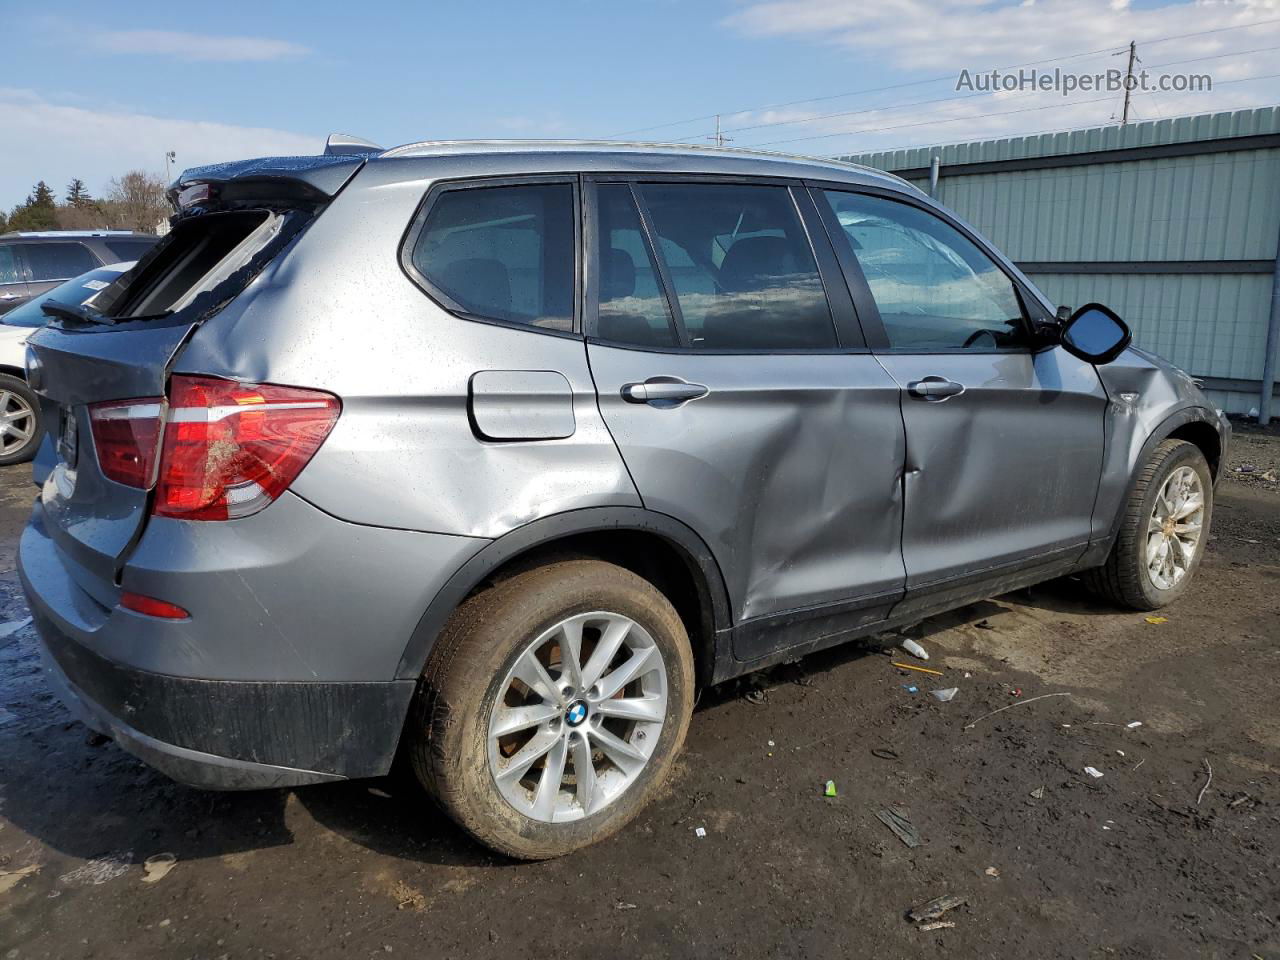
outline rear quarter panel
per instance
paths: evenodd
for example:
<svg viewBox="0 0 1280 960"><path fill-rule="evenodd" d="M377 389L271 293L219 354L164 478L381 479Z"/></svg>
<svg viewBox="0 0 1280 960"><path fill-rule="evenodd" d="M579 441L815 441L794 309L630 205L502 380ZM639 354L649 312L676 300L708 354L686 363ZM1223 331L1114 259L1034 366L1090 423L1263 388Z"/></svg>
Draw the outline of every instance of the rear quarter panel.
<svg viewBox="0 0 1280 960"><path fill-rule="evenodd" d="M438 306L401 270L397 251L423 197L439 174L466 175L465 163L428 160L367 165L288 251L194 335L174 370L317 388L338 394L344 407L334 431L291 489L323 510L351 522L492 539L540 517L577 508L614 505L639 506L640 500L600 416L582 339L459 319ZM469 415L471 378L484 371L555 371L569 384L574 428L571 436L542 440L482 440Z"/></svg>

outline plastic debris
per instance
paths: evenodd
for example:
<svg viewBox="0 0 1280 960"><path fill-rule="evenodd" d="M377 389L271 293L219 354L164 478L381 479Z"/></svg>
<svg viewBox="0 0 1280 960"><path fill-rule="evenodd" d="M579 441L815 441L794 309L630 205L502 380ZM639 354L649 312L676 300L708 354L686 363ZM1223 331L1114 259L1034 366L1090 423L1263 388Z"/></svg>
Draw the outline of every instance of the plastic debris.
<svg viewBox="0 0 1280 960"><path fill-rule="evenodd" d="M628 910L637 909L637 904L625 902L619 900L614 904L614 909L619 910Z"/></svg>
<svg viewBox="0 0 1280 960"><path fill-rule="evenodd" d="M697 838L704 838L708 835L705 827L700 826L694 829L694 833Z"/></svg>
<svg viewBox="0 0 1280 960"><path fill-rule="evenodd" d="M6 893L13 888L24 878L38 872L41 868L39 864L33 864L10 870L0 870L0 894Z"/></svg>
<svg viewBox="0 0 1280 960"><path fill-rule="evenodd" d="M894 661L891 665L898 668L933 675L940 676L944 675L942 671L925 668Z"/></svg>
<svg viewBox="0 0 1280 960"><path fill-rule="evenodd" d="M994 866L987 867L984 872L987 877L997 878L1001 875L999 869Z"/></svg>
<svg viewBox="0 0 1280 960"><path fill-rule="evenodd" d="M944 895L912 908L907 915L912 922L920 922L936 920L949 911L967 903L967 898L959 895Z"/></svg>
<svg viewBox="0 0 1280 960"><path fill-rule="evenodd" d="M1021 688L1014 688L1009 691L1011 696L1015 697L1021 697L1023 692Z"/></svg>
<svg viewBox="0 0 1280 960"><path fill-rule="evenodd" d="M776 746L775 741L771 739L767 741L767 745L771 748Z"/></svg>
<svg viewBox="0 0 1280 960"><path fill-rule="evenodd" d="M904 684L902 688L909 693L914 694L918 692L918 687L914 685L910 685Z"/></svg>
<svg viewBox="0 0 1280 960"><path fill-rule="evenodd" d="M902 639L899 644L902 649L909 654L925 661L929 660L929 654L920 644L913 640L909 639Z"/></svg>
<svg viewBox="0 0 1280 960"><path fill-rule="evenodd" d="M0 639L4 639L22 629L32 622L32 618L29 616L21 620L10 621L0 624Z"/></svg>
<svg viewBox="0 0 1280 960"><path fill-rule="evenodd" d="M1096 779L1101 778L1105 775L1102 772L1091 766L1086 766L1083 771L1091 777Z"/></svg>
<svg viewBox="0 0 1280 960"><path fill-rule="evenodd" d="M127 870L133 858L132 850L116 855L111 855L94 858L60 877L60 882L68 884L101 885L122 876Z"/></svg>
<svg viewBox="0 0 1280 960"><path fill-rule="evenodd" d="M1169 622L1168 617L1158 616L1149 616L1144 618L1146 623L1154 625L1160 625Z"/></svg>
<svg viewBox="0 0 1280 960"><path fill-rule="evenodd" d="M1035 799L1043 799L1046 789L1043 785L1031 791L1030 796Z"/></svg>
<svg viewBox="0 0 1280 960"><path fill-rule="evenodd" d="M143 883L155 883L161 880L173 869L177 862L177 856L172 853L161 853L148 858L143 865L144 875L142 879Z"/></svg>
<svg viewBox="0 0 1280 960"><path fill-rule="evenodd" d="M1119 756L1124 757L1125 755L1124 751L1118 749L1115 751Z"/></svg>
<svg viewBox="0 0 1280 960"><path fill-rule="evenodd" d="M1134 729L1143 725L1142 721L1132 721L1125 726L1129 729Z"/></svg>
<svg viewBox="0 0 1280 960"><path fill-rule="evenodd" d="M947 702L953 699L958 692L959 688L953 687L930 691L932 697L940 701Z"/></svg>
<svg viewBox="0 0 1280 960"><path fill-rule="evenodd" d="M909 812L904 808L896 806L877 812L877 818L883 823L909 848L919 847L922 843L919 832L909 819Z"/></svg>
<svg viewBox="0 0 1280 960"><path fill-rule="evenodd" d="M837 796L837 788L835 782L832 780L827 780L825 786L823 797L833 798Z"/></svg>
<svg viewBox="0 0 1280 960"><path fill-rule="evenodd" d="M951 921L934 921L921 924L918 929L925 932L946 929L955 928L956 924Z"/></svg>

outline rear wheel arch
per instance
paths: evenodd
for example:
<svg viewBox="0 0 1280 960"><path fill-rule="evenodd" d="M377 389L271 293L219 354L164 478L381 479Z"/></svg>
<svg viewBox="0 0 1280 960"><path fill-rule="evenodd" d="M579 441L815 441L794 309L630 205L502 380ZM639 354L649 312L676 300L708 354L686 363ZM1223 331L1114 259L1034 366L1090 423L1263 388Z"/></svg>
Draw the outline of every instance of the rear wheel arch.
<svg viewBox="0 0 1280 960"><path fill-rule="evenodd" d="M717 635L731 626L729 599L721 571L709 548L697 533L676 518L640 508L606 507L572 511L535 520L489 543L455 572L437 594L417 624L398 666L397 679L418 679L440 633L456 609L470 596L504 579L552 560L579 557L600 559L632 571L653 584L671 602L684 623L692 645L699 683L709 683L715 662Z"/></svg>

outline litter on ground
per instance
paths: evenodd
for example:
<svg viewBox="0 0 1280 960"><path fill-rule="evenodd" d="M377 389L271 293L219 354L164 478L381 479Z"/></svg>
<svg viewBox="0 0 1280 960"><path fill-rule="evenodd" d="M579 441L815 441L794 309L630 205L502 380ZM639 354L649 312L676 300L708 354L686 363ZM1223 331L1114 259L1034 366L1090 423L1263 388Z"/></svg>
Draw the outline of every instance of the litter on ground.
<svg viewBox="0 0 1280 960"><path fill-rule="evenodd" d="M825 785L824 796L829 798L837 796L837 788L835 782L832 780L828 780Z"/></svg>
<svg viewBox="0 0 1280 960"><path fill-rule="evenodd" d="M1101 778L1105 775L1093 766L1086 766L1083 771L1094 779Z"/></svg>
<svg viewBox="0 0 1280 960"><path fill-rule="evenodd" d="M956 686L951 688L938 689L930 692L933 697L940 701L947 702L954 699L959 690Z"/></svg>
<svg viewBox="0 0 1280 960"><path fill-rule="evenodd" d="M913 640L909 639L902 639L899 644L902 649L909 654L925 661L929 660L929 654L920 644Z"/></svg>
<svg viewBox="0 0 1280 960"><path fill-rule="evenodd" d="M877 812L877 817L909 848L920 846L922 841L918 830L911 822L909 818L909 811L900 807L893 807Z"/></svg>
<svg viewBox="0 0 1280 960"><path fill-rule="evenodd" d="M967 903L967 897L959 895L944 895L912 908L907 915L909 920L916 922L932 921L937 919L947 912Z"/></svg>

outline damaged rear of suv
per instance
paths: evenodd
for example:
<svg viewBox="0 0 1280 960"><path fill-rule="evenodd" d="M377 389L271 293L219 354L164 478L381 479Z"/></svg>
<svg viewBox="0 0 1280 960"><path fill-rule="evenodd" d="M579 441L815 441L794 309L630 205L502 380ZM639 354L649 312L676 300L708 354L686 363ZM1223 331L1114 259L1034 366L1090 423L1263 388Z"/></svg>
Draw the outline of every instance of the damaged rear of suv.
<svg viewBox="0 0 1280 960"><path fill-rule="evenodd" d="M1131 347L1123 321L1095 303L1064 319L1004 256L910 184L862 167L739 151L614 144L422 143L386 151L347 139L317 158L270 158L187 171L173 187L173 231L87 308L45 304L52 322L29 339L28 375L49 429L34 465L40 492L18 559L52 684L85 722L180 781L217 789L287 786L385 774L400 754L447 813L479 840L514 857L553 857L609 835L640 811L668 776L691 719L695 688L1058 575L1087 571L1093 588L1113 603L1152 610L1186 593L1204 550L1229 427L1185 374Z"/></svg>

